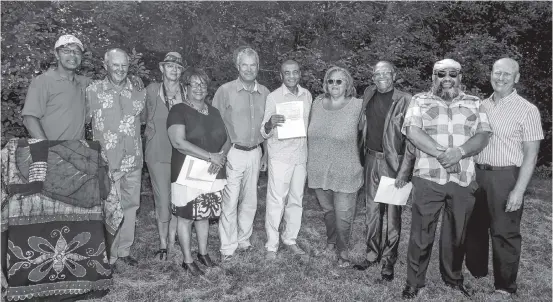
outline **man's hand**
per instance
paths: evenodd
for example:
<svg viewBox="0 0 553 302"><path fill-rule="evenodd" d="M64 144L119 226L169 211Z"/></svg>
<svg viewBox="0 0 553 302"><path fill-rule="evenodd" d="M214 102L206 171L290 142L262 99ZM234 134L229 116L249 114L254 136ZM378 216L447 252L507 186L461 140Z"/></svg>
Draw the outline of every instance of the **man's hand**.
<svg viewBox="0 0 553 302"><path fill-rule="evenodd" d="M400 188L404 187L408 182L404 180L397 178L396 177L395 184L394 182L395 187L399 189Z"/></svg>
<svg viewBox="0 0 553 302"><path fill-rule="evenodd" d="M267 152L265 152L261 158L260 169L260 171L267 171L268 163L268 159Z"/></svg>
<svg viewBox="0 0 553 302"><path fill-rule="evenodd" d="M270 132L274 127L281 126L281 124L285 122L285 117L282 115L274 114L276 115L272 115L270 119L266 122L265 127L266 132Z"/></svg>
<svg viewBox="0 0 553 302"><path fill-rule="evenodd" d="M508 197L508 199L506 207L505 212L511 212L519 210L522 205L523 201L524 191L520 192L516 190L512 190L514 191L511 191Z"/></svg>
<svg viewBox="0 0 553 302"><path fill-rule="evenodd" d="M462 157L462 155L459 149L460 148L453 147L455 148L447 148L447 150L441 153L437 158L440 164L446 169L454 165L460 161Z"/></svg>

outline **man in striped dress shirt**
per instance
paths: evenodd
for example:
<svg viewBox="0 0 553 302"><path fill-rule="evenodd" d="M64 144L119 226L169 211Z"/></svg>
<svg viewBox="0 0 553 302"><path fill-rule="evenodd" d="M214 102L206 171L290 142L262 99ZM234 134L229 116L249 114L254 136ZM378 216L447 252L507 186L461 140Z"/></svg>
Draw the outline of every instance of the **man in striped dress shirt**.
<svg viewBox="0 0 553 302"><path fill-rule="evenodd" d="M495 62L491 74L491 83L495 92L482 102L487 111L490 123L494 132L487 147L475 158L476 166L476 179L480 188L477 192L475 207L469 221L466 242L466 266L474 277L482 277L488 274L488 231L489 227L492 240L495 295L506 296L517 291L516 279L519 265L521 246L520 224L523 208L523 196L532 175L536 163L540 142L544 138L538 108L519 95L513 85L519 81L519 65L514 59L504 58Z"/></svg>

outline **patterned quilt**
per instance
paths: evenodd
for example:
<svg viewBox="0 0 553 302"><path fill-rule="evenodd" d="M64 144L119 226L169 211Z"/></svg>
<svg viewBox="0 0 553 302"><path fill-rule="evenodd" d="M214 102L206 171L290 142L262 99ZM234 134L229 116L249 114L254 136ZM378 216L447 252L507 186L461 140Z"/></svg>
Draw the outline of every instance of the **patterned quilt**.
<svg viewBox="0 0 553 302"><path fill-rule="evenodd" d="M76 141L53 141L25 139L12 139L1 153L2 172L1 215L2 249L1 253L2 273L2 286L7 286L6 297L9 301L56 295L79 295L93 290L108 289L112 283L111 267L108 260L110 245L123 218L121 206L116 194L106 161L102 156L98 142Z"/></svg>

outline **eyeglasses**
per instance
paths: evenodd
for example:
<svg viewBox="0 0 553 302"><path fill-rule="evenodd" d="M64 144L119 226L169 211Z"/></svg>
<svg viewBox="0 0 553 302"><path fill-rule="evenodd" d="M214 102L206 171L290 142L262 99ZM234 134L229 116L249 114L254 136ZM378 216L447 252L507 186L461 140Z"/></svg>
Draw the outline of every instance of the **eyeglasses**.
<svg viewBox="0 0 553 302"><path fill-rule="evenodd" d="M439 78L443 78L447 76L449 73L449 77L454 78L455 78L461 73L458 71L451 71L442 70L434 72L434 76L435 75Z"/></svg>
<svg viewBox="0 0 553 302"><path fill-rule="evenodd" d="M336 85L341 85L344 81L341 79L335 79L337 80L332 79L328 79L327 82L327 84L331 85L335 84Z"/></svg>
<svg viewBox="0 0 553 302"><path fill-rule="evenodd" d="M393 74L392 73L391 71L387 71L385 72L377 72L373 73L373 76L376 77L389 77Z"/></svg>
<svg viewBox="0 0 553 302"><path fill-rule="evenodd" d="M67 55L71 54L76 55L82 55L82 53L80 49L79 49L62 48L58 50L63 54Z"/></svg>
<svg viewBox="0 0 553 302"><path fill-rule="evenodd" d="M208 87L207 86L205 83L201 83L191 82L193 83L189 83L189 85L190 87L195 89L200 88L204 89Z"/></svg>

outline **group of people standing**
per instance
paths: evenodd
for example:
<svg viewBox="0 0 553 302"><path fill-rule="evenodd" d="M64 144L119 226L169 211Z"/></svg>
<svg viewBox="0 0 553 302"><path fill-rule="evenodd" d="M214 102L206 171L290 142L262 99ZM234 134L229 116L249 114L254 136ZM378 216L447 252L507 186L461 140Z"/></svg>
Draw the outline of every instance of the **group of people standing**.
<svg viewBox="0 0 553 302"><path fill-rule="evenodd" d="M241 47L233 54L238 77L218 88L212 100L207 99L208 75L199 68L185 68L180 53L170 51L158 65L164 79L143 89L140 79L128 76L129 56L122 49L110 49L105 55L106 78L95 82L74 73L81 63L84 46L75 36L63 35L54 46L58 66L32 80L22 113L26 127L33 138L53 140L83 140L85 122L92 122L93 138L100 142L121 201L124 218L109 254L111 265L118 260L131 266L138 263L129 253L134 239L136 212L139 206L142 162L146 161L152 184L160 243L154 256L166 260L177 234L183 255L183 268L196 276L204 273L195 260L209 268L218 265L208 254L209 219L218 216L221 262L232 261L237 251L248 252L254 250L250 240L257 207L257 185L260 170L268 169L265 227L266 231L266 258L269 262L277 257L280 237L284 246L295 255L307 254L296 242L301 225L304 186L312 187L323 210L327 236L325 253L336 255L339 266L362 270L380 264L382 280L393 281L401 230L401 206L374 202L381 176L393 177L398 188L412 182L412 219L407 257L407 283L402 293L403 298L414 298L424 285L439 214L444 209L440 238L440 272L446 284L468 296L473 294L463 283L462 266L464 258L471 273L478 278L487 275L488 233L492 238L493 260L496 293L504 296L515 292L521 242L520 223L524 193L532 175L543 133L538 109L519 95L514 87L520 76L517 62L506 57L493 64L490 80L495 92L484 101L461 90L461 64L446 58L434 64L431 90L413 96L394 87L397 70L391 62L381 61L374 65L372 76L374 85L365 89L362 100L358 98L351 74L344 68L334 66L327 70L323 82L324 93L313 99L311 93L300 85L301 67L295 60L285 60L280 67L281 86L271 92L256 80L259 69L259 55L251 47ZM366 260L352 264L348 252L358 192L364 186L366 205ZM175 182L187 155L211 162L209 171L217 177L210 190L201 190ZM287 118L276 110L278 103L301 102L306 136L280 140L277 132ZM192 224L197 232L198 252L195 258L191 253ZM144 156L142 150L140 124L146 124Z"/></svg>

